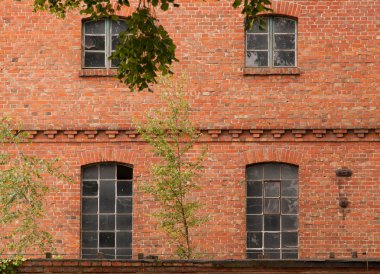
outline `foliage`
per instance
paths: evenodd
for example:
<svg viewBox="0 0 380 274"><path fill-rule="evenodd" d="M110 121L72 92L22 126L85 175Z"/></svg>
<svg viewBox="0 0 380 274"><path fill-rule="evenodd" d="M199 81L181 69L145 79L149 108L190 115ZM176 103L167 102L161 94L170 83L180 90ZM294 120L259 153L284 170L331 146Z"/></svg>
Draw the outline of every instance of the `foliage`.
<svg viewBox="0 0 380 274"><path fill-rule="evenodd" d="M160 163L152 166L152 172L153 176L152 183L144 188L146 192L152 194L161 205L161 209L159 213L155 214L161 222L161 227L168 235L177 246L177 254L180 258L189 259L195 256L194 249L191 243L190 229L200 225L205 222L208 218L199 216L200 203L189 199L189 195L195 190L200 188L194 180L202 168L201 164L207 150L203 149L199 156L194 158L194 152L190 152L200 135L193 126L189 118L189 106L183 97L183 88L178 84L171 84L167 82L166 85L168 88L163 96L163 100L168 105L149 114L146 123L140 123L137 127L139 132L144 140L153 146L153 153L161 159Z"/></svg>
<svg viewBox="0 0 380 274"><path fill-rule="evenodd" d="M0 259L0 274L14 274L18 273L18 269L22 264L25 260L25 258L18 256L17 256L13 258L4 259Z"/></svg>
<svg viewBox="0 0 380 274"><path fill-rule="evenodd" d="M14 126L9 119L3 118L0 121L0 141L3 149L0 153L0 224L2 228L0 236L0 240L3 244L0 248L0 254L5 251L19 253L31 247L36 247L43 251L52 244L52 236L42 228L39 223L44 215L44 198L50 189L45 182L46 176L50 175L61 180L70 181L71 179L62 173L60 167L57 167L57 159L51 160L45 160L32 156L26 155L19 150L19 144L25 141L25 134L11 130ZM5 151L6 143L10 151Z"/></svg>
<svg viewBox="0 0 380 274"><path fill-rule="evenodd" d="M118 72L118 79L128 85L131 91L148 89L150 91L149 85L157 82L158 73L164 75L172 73L168 68L174 61L178 61L175 56L175 44L166 31L163 26L159 25L154 13L155 9L158 8L164 11L168 10L170 6L179 7L175 0L139 0L138 6L132 15L127 18L128 29L119 35L119 40L122 41L111 58L118 59L119 63ZM69 10L76 9L81 13L96 18L112 16L124 6L130 6L130 0L34 0L34 11L46 10L62 18L64 18ZM261 27L266 23L257 14L272 11L268 6L271 4L270 0L234 0L232 4L233 8L238 8L242 7L242 13L245 17L245 28L246 30L251 28L255 20L259 20Z"/></svg>

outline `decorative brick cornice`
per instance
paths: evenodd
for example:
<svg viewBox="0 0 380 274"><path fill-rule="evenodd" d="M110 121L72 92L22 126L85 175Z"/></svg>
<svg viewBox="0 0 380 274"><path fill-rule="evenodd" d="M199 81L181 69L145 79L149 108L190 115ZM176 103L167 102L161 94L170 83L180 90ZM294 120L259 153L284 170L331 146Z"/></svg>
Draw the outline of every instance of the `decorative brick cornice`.
<svg viewBox="0 0 380 274"><path fill-rule="evenodd" d="M327 142L374 141L380 141L380 129L365 129L361 128L343 129L342 128L336 129L262 129L250 128L252 129L234 128L219 129L211 128L205 129L196 129L201 133L200 142L211 142L215 141L222 142L230 141L245 142L290 142L294 141L317 142ZM27 134L28 138L34 142L102 142L123 141L121 142L135 141L142 142L136 129L89 129L61 130L57 129L53 130L24 130Z"/></svg>

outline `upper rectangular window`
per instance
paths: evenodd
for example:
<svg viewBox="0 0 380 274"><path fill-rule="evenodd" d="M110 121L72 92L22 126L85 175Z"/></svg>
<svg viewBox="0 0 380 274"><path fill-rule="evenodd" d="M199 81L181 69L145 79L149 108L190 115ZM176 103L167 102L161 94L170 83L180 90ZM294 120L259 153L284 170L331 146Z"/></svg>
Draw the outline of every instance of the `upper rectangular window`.
<svg viewBox="0 0 380 274"><path fill-rule="evenodd" d="M109 60L110 55L114 52L119 41L118 36L121 32L125 31L127 26L125 20L113 20L109 18L87 21L83 22L82 57L82 63L84 68L116 68L119 63L115 60Z"/></svg>
<svg viewBox="0 0 380 274"><path fill-rule="evenodd" d="M264 18L265 23L265 27L261 29L258 22L256 21L251 29L246 32L246 67L293 67L297 66L297 54L296 50L297 46L297 24L296 20L284 17L272 16Z"/></svg>

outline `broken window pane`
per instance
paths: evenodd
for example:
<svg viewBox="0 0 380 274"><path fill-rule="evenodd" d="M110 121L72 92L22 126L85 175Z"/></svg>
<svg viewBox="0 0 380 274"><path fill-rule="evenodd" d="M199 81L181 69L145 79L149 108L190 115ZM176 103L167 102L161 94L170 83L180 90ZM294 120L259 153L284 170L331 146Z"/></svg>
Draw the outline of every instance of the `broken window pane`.
<svg viewBox="0 0 380 274"><path fill-rule="evenodd" d="M85 38L85 42L84 46L86 51L99 50L105 50L105 37L103 36L87 36L86 34Z"/></svg>
<svg viewBox="0 0 380 274"><path fill-rule="evenodd" d="M247 51L247 58L246 60L247 64L245 64L249 67L263 67L268 66L268 52L266 51Z"/></svg>
<svg viewBox="0 0 380 274"><path fill-rule="evenodd" d="M282 213L287 214L294 214L298 213L298 199L296 198L284 198L283 197L281 206L282 210Z"/></svg>
<svg viewBox="0 0 380 274"><path fill-rule="evenodd" d="M262 246L262 233L260 232L248 232L247 235L247 247L250 248L261 248Z"/></svg>

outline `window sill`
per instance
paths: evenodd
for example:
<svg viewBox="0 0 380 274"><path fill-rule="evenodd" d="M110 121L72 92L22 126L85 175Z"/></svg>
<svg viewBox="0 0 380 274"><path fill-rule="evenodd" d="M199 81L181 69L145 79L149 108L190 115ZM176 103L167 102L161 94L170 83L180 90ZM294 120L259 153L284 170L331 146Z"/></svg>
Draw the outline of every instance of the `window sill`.
<svg viewBox="0 0 380 274"><path fill-rule="evenodd" d="M269 67L271 68L265 67L266 68L248 67L244 67L243 70L244 75L299 75L302 73L300 68L296 67L285 67L277 68Z"/></svg>
<svg viewBox="0 0 380 274"><path fill-rule="evenodd" d="M117 74L117 69L81 69L79 73L79 76L82 77L115 77Z"/></svg>

